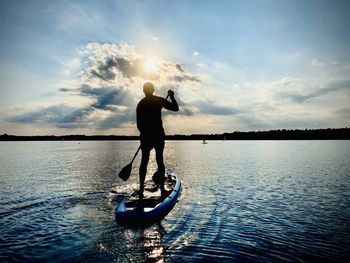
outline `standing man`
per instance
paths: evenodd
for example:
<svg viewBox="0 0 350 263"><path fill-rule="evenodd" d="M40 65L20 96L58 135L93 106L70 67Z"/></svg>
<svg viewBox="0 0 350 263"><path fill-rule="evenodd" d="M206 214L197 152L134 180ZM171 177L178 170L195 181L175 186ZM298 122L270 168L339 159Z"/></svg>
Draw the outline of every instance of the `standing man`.
<svg viewBox="0 0 350 263"><path fill-rule="evenodd" d="M179 109L178 105L174 97L174 93L172 90L168 90L168 95L172 101L170 102L164 98L153 95L154 87L151 82L146 82L143 86L143 90L145 97L137 104L137 126L140 133L140 137L142 156L141 164L139 170L140 187L139 196L140 200L143 200L144 184L147 171L147 167L149 159L150 152L154 147L156 154L156 160L158 168L157 173L163 178L165 174L165 168L163 160L163 155L165 135L162 123L161 112L162 108L173 111L178 111ZM166 194L164 186L164 180L161 180L161 193L163 198Z"/></svg>

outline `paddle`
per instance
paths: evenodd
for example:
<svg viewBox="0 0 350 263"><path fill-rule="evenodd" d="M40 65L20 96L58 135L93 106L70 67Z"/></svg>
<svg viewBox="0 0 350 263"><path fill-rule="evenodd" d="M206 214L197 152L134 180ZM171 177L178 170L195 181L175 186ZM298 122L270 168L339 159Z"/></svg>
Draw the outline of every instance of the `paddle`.
<svg viewBox="0 0 350 263"><path fill-rule="evenodd" d="M126 181L130 177L132 166L132 164L138 153L141 148L141 145L140 145L137 150L133 158L130 163L126 166L120 171L119 176L122 180Z"/></svg>
<svg viewBox="0 0 350 263"><path fill-rule="evenodd" d="M126 166L119 172L119 176L122 180L127 181L131 174L132 164L138 153L141 148L141 145L140 145L137 150L133 158L130 163ZM168 99L169 95L167 95L166 100Z"/></svg>

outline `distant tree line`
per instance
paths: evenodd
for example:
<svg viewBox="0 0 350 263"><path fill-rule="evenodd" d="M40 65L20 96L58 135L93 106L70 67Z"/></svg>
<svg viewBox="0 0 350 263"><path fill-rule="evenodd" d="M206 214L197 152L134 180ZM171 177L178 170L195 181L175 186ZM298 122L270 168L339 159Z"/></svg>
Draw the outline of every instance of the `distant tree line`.
<svg viewBox="0 0 350 263"><path fill-rule="evenodd" d="M238 131L231 133L225 133L221 135L216 136L217 139L221 138L223 140L335 140L350 139L350 128L342 128L334 129L328 128L330 129L313 129L297 130L299 129L292 130L288 130L284 129L280 130L260 131L254 131L244 132ZM208 137L203 139L209 140L212 138Z"/></svg>
<svg viewBox="0 0 350 263"><path fill-rule="evenodd" d="M236 131L231 133L215 134L172 135L165 136L167 140L350 140L350 128L329 128L327 129L311 129L299 130L301 129L289 130L284 129L280 130L260 131L247 131L249 132ZM56 136L52 135L46 136L17 136L4 134L0 136L0 141L60 141L58 140L67 141L94 140L139 140L138 136L108 135L93 135L89 136L85 135L72 135Z"/></svg>
<svg viewBox="0 0 350 263"><path fill-rule="evenodd" d="M35 136L23 136L9 135L5 134L0 136L0 141L72 141L93 140L138 140L140 136L133 136L111 135L90 135L92 136L84 135L69 135L57 136L53 135Z"/></svg>

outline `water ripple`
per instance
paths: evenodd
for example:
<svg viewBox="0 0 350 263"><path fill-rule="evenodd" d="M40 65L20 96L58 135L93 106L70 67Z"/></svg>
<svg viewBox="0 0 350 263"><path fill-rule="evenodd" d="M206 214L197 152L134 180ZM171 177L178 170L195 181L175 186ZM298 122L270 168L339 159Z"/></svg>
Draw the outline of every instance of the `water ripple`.
<svg viewBox="0 0 350 263"><path fill-rule="evenodd" d="M326 262L347 262L349 257L350 233L348 222L350 215L350 149L348 141L243 142L210 142L205 145L195 142L167 142L165 154L167 166L173 167L183 182L183 191L179 202L168 216L160 223L147 228L126 228L115 223L114 210L120 200L117 195L138 186L137 158L130 179L126 183L117 178L117 172L130 160L139 142L34 142L21 142L1 145L0 158L0 184L2 188L0 202L0 261L101 262ZM156 168L155 161L152 155L150 167L150 175Z"/></svg>

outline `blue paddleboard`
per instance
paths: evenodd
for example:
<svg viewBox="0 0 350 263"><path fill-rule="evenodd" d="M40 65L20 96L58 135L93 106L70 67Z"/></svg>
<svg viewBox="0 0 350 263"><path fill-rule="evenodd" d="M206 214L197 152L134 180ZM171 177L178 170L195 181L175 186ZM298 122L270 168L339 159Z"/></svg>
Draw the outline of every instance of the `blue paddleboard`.
<svg viewBox="0 0 350 263"><path fill-rule="evenodd" d="M159 222L171 211L177 202L181 191L181 181L174 173L167 171L165 182L165 189L170 193L166 198L161 198L159 190L152 180L145 181L145 185L144 198L142 203L139 202L138 194L138 190L134 190L128 195L123 198L116 210L115 216L118 223L123 224L139 226L150 225L154 223Z"/></svg>

